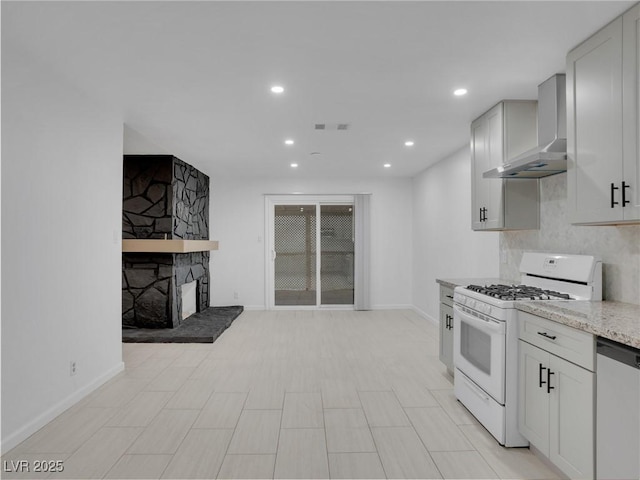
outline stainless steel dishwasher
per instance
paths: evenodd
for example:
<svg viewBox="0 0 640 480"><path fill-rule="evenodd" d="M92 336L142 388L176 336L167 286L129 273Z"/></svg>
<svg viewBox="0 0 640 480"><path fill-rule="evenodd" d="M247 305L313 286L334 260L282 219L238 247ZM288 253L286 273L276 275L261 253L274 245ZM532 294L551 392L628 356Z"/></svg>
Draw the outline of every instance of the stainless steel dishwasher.
<svg viewBox="0 0 640 480"><path fill-rule="evenodd" d="M596 470L598 479L640 479L640 350L611 340L597 337L597 404L596 433Z"/></svg>

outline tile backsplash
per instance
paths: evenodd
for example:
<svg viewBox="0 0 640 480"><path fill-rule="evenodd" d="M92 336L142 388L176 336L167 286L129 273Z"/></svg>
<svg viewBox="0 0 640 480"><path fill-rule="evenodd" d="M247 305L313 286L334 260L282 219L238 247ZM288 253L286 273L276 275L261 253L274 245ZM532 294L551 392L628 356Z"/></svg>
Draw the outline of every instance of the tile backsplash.
<svg viewBox="0 0 640 480"><path fill-rule="evenodd" d="M500 278L520 280L519 266L523 251L537 251L555 253L588 254L600 256L603 262L603 299L636 304L640 304L640 225L598 226L575 226L570 224L567 216L566 173L540 178L540 230L500 232L501 258L507 262L500 265Z"/></svg>

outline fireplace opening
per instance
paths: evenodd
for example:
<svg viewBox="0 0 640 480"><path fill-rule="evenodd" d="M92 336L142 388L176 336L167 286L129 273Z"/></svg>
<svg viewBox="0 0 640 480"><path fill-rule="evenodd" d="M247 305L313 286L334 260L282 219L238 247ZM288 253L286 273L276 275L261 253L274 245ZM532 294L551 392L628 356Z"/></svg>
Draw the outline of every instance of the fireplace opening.
<svg viewBox="0 0 640 480"><path fill-rule="evenodd" d="M198 284L197 280L191 281L193 282L186 283L181 286L181 304L182 306L181 319L184 320L193 314L197 312L197 296Z"/></svg>

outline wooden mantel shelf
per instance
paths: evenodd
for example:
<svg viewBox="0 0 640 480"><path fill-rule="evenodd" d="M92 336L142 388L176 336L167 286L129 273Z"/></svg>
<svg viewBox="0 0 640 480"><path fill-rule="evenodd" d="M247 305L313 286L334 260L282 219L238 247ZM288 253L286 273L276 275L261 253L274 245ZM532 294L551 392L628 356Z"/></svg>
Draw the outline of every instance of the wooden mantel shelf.
<svg viewBox="0 0 640 480"><path fill-rule="evenodd" d="M189 253L194 252L218 250L218 241L204 240L156 239L122 239L122 252L128 252L151 253Z"/></svg>

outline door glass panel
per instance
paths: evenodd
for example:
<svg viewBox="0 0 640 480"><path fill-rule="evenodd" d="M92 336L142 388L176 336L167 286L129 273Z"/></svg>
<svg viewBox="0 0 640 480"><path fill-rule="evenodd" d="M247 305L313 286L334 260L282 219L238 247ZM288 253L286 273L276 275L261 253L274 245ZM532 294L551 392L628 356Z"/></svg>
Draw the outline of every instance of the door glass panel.
<svg viewBox="0 0 640 480"><path fill-rule="evenodd" d="M275 240L275 305L316 305L316 229L317 222L315 205L276 205L274 222Z"/></svg>
<svg viewBox="0 0 640 480"><path fill-rule="evenodd" d="M488 334L472 327L463 321L461 324L461 338L460 353L467 361L486 374L491 376L491 336Z"/></svg>
<svg viewBox="0 0 640 480"><path fill-rule="evenodd" d="M321 305L352 305L354 301L354 236L353 205L320 205L321 219L320 243L321 247L320 271Z"/></svg>

